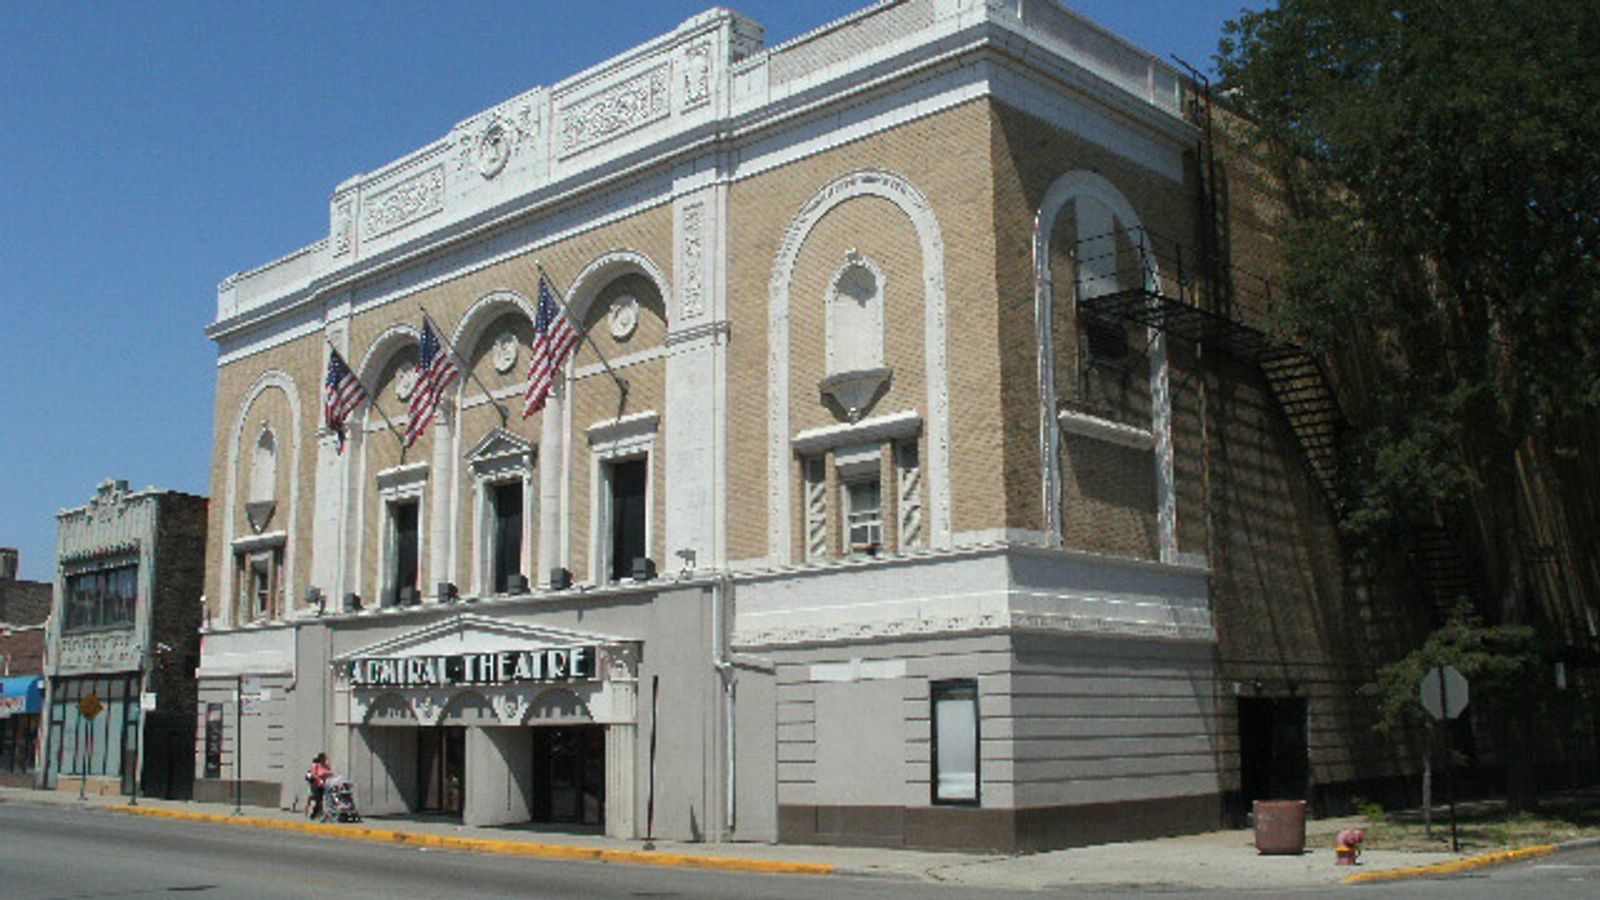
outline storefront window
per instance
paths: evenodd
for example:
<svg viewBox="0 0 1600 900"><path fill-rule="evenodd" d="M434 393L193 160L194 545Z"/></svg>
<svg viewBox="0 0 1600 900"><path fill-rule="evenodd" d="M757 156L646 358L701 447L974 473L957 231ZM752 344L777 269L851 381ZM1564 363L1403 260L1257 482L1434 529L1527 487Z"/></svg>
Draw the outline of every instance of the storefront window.
<svg viewBox="0 0 1600 900"><path fill-rule="evenodd" d="M138 726L138 675L124 675L59 679L54 682L49 710L50 722L46 761L48 772L47 784L53 787L59 778L80 776L121 778L126 789L131 789L132 754L135 750L134 731ZM103 708L93 719L84 719L79 710L79 701L91 693L100 700Z"/></svg>
<svg viewBox="0 0 1600 900"><path fill-rule="evenodd" d="M137 599L138 566L135 562L69 574L65 582L64 615L64 629L70 631L127 627L133 625Z"/></svg>

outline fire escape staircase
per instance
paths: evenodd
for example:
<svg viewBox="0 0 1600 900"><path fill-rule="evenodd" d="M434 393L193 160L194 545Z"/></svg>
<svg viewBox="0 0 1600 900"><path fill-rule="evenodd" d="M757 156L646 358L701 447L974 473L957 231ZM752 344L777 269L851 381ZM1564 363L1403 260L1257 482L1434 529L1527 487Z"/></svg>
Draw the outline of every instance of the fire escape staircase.
<svg viewBox="0 0 1600 900"><path fill-rule="evenodd" d="M1078 308L1081 315L1100 322L1139 325L1164 331L1169 337L1202 345L1209 352L1220 352L1258 368L1297 442L1316 483L1330 507L1337 507L1338 440L1344 424L1335 391L1321 361L1302 348L1238 318L1202 307L1198 289L1185 272L1195 270L1193 255L1177 245L1143 231L1126 231L1118 235L1084 239L1079 244ZM1085 256L1082 251L1090 248L1107 256L1101 262ZM1271 295L1261 291L1250 296L1267 298ZM1235 282L1251 276L1232 275Z"/></svg>

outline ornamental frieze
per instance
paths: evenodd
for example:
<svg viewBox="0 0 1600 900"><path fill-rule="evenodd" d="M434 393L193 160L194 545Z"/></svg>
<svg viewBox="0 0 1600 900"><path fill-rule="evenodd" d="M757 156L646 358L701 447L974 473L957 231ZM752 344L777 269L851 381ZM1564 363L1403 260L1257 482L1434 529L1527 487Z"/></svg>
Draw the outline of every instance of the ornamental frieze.
<svg viewBox="0 0 1600 900"><path fill-rule="evenodd" d="M664 62L651 69L613 86L564 106L559 110L560 156L568 156L666 117L670 111L670 65Z"/></svg>
<svg viewBox="0 0 1600 900"><path fill-rule="evenodd" d="M365 203L364 236L371 238L390 232L443 209L445 172L443 165L437 165L374 196Z"/></svg>

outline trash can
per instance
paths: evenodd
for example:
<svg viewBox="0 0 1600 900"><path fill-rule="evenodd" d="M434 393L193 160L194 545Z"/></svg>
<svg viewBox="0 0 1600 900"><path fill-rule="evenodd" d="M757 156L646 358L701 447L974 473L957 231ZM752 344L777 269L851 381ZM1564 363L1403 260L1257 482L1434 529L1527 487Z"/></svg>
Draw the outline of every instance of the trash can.
<svg viewBox="0 0 1600 900"><path fill-rule="evenodd" d="M1259 800L1253 804L1255 835L1255 845L1260 855L1297 855L1304 852L1306 837L1306 802L1301 800L1267 801Z"/></svg>

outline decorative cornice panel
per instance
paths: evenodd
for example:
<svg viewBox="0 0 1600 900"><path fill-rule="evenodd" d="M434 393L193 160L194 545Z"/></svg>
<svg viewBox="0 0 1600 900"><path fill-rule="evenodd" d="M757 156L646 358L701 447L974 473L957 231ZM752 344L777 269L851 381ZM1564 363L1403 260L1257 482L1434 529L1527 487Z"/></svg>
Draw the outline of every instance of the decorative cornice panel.
<svg viewBox="0 0 1600 900"><path fill-rule="evenodd" d="M559 154L563 157L572 155L664 118L670 114L670 64L663 61L652 68L622 82L561 107L559 111Z"/></svg>
<svg viewBox="0 0 1600 900"><path fill-rule="evenodd" d="M366 201L363 231L365 237L376 237L403 227L444 209L445 167L441 164L436 164L425 171L373 196Z"/></svg>

